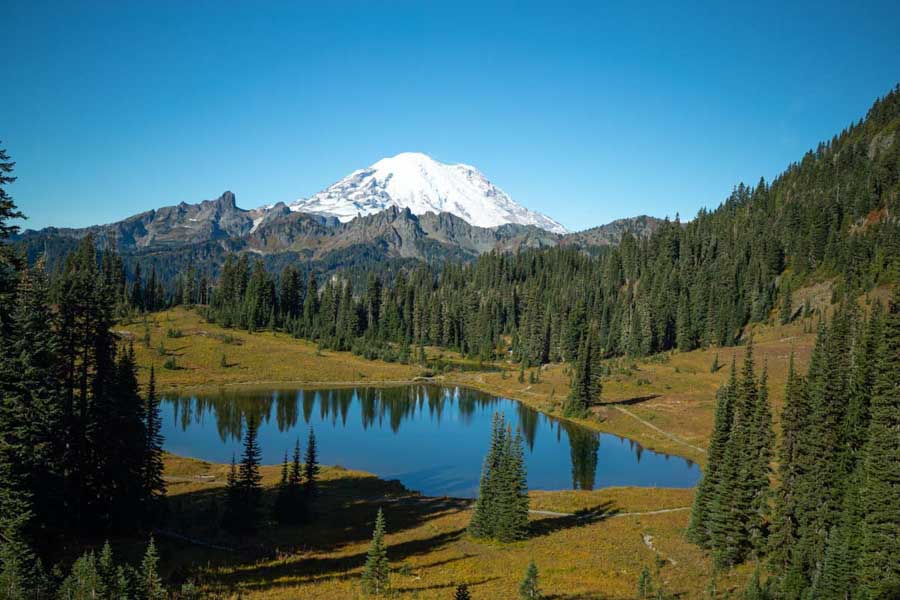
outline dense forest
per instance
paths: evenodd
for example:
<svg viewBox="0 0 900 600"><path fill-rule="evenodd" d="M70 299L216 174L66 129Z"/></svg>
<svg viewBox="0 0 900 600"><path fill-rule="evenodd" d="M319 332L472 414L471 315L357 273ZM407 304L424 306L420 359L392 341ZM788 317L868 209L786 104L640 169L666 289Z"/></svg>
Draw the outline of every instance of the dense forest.
<svg viewBox="0 0 900 600"><path fill-rule="evenodd" d="M252 263L247 254L227 258L217 283L189 272L178 285L179 302L209 304L208 317L220 324L247 329L281 328L331 348L354 351L372 357L391 358L410 346L436 345L460 351L467 356L491 359L511 348L514 359L529 365L575 360L588 331L596 354L641 356L675 348L685 351L708 345L729 346L739 342L745 325L777 318L790 321L805 308L792 305L792 293L798 286L819 280L835 279L834 301L897 279L900 248L900 145L894 141L900 126L900 89L875 102L866 118L812 151L772 182L738 186L717 210L701 211L691 222L667 221L644 241L625 234L620 244L591 255L573 247L486 254L470 263L447 263L439 269L423 264L386 281L373 272L359 290L338 275L319 282L314 273L290 264L274 276L260 259ZM154 288L135 280L133 286Z"/></svg>
<svg viewBox="0 0 900 600"><path fill-rule="evenodd" d="M757 598L809 599L890 598L900 597L900 545L896 544L900 520L900 360L900 292L895 292L887 313L876 303L867 319L853 304L841 305L829 323L821 322L807 375L796 373L792 357L786 387L774 487L770 485L773 441L765 368L757 378L750 347L738 377L733 365L729 381L719 390L713 435L708 450L709 461L695 498L688 538L711 552L718 568L728 568L749 558L767 562L771 576L764 586L758 583Z"/></svg>

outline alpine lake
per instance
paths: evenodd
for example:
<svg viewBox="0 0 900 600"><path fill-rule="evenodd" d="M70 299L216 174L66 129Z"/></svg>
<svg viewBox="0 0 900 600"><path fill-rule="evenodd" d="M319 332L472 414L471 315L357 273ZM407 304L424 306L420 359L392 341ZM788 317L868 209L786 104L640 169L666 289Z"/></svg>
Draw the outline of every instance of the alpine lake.
<svg viewBox="0 0 900 600"><path fill-rule="evenodd" d="M653 452L631 440L591 430L571 422L550 417L516 401L461 387L424 384L382 388L375 387L316 389L224 389L211 393L163 397L161 404L166 451L222 464L241 457L242 436L249 418L257 421L263 464L279 464L299 440L304 451L310 427L314 430L320 462L370 472L384 479L397 479L407 488L429 496L475 497L494 415L500 412L514 431L520 431L524 439L529 489L594 489L613 486L693 487L702 475L698 465L685 458Z"/></svg>

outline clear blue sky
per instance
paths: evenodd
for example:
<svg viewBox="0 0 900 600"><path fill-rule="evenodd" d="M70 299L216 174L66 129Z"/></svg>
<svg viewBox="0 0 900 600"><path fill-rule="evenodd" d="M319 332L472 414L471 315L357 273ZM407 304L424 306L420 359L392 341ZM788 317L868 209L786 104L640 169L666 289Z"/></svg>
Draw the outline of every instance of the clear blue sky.
<svg viewBox="0 0 900 600"><path fill-rule="evenodd" d="M638 213L692 217L701 206L716 206L737 182L771 178L806 151L864 115L870 104L900 81L900 4L896 2L688 3L510 2L146 2L1 0L0 140L17 163L18 182L9 188L32 227L85 225L117 220L137 212L182 201L196 202L232 189L243 208L310 195L357 168L402 151L423 151L442 161L472 163L519 202L576 230Z"/></svg>

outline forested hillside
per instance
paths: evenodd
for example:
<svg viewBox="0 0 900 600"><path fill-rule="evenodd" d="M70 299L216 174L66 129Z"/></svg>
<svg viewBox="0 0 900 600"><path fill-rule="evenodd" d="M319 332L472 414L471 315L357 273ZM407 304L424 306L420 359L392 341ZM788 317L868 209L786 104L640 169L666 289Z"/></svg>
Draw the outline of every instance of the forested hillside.
<svg viewBox="0 0 900 600"><path fill-rule="evenodd" d="M714 211L702 211L686 225L676 220L661 224L649 238L640 241L626 233L617 247L607 247L593 257L576 248L529 249L514 253L492 251L469 264L447 263L439 270L425 264L385 282L378 274L370 274L364 292L356 295L338 274L323 283L289 265L276 277L259 262L253 267L246 254L227 262L211 298L209 317L225 324L245 328L284 327L298 336L320 339L326 346L377 355L386 341L409 345L433 344L456 349L468 355L489 358L504 350L507 335L515 357L528 365L573 359L586 331L593 331L597 352L606 355L645 355L674 348L686 351L704 345L731 345L739 341L744 325L777 317L787 322L805 308L792 304L792 290L811 281L833 279L835 300L897 279L900 250L900 142L900 88L874 103L867 117L807 154L770 184L761 180L754 186L738 185L726 201Z"/></svg>

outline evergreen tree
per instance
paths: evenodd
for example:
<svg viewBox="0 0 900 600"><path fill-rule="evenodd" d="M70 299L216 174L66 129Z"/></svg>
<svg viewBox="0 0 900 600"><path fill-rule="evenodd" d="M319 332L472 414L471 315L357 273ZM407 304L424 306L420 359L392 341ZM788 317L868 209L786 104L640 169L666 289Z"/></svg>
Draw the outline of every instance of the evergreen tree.
<svg viewBox="0 0 900 600"><path fill-rule="evenodd" d="M63 600L87 600L100 597L103 585L98 568L96 557L92 551L78 558L73 565L70 574L63 582L60 588L59 597Z"/></svg>
<svg viewBox="0 0 900 600"><path fill-rule="evenodd" d="M368 551L362 579L362 586L365 594L380 595L386 593L389 588L389 565L384 538L385 532L385 520L383 512L380 508L376 518L372 541Z"/></svg>
<svg viewBox="0 0 900 600"><path fill-rule="evenodd" d="M871 402L869 431L862 464L862 511L864 515L862 526L862 546L859 558L860 580L863 589L873 598L884 597L900 593L900 519L900 433L900 339L900 287L894 293L885 323L884 334L877 355L878 367Z"/></svg>
<svg viewBox="0 0 900 600"><path fill-rule="evenodd" d="M465 584L459 584L456 589L454 596L454 600L471 600L471 596L468 590L468 586Z"/></svg>
<svg viewBox="0 0 900 600"><path fill-rule="evenodd" d="M529 564L525 576L519 587L519 595L521 600L540 600L543 596L539 588L538 581L538 569L533 559Z"/></svg>
<svg viewBox="0 0 900 600"><path fill-rule="evenodd" d="M779 577L786 573L793 563L793 550L798 538L797 501L797 483L802 474L799 458L800 446L809 416L805 380L795 372L794 357L793 352L790 357L781 422L781 441L778 460L778 480L780 484L775 495L774 517L768 552L770 562Z"/></svg>
<svg viewBox="0 0 900 600"><path fill-rule="evenodd" d="M257 441L258 431L257 420L251 416L247 421L243 452L240 464L236 467L233 460L227 484L226 508L223 524L226 529L234 533L248 532L256 530L259 523L262 498L261 477L259 470L261 452Z"/></svg>
<svg viewBox="0 0 900 600"><path fill-rule="evenodd" d="M34 584L35 557L31 548L42 537L46 537L46 529L53 523L59 524L59 511L62 501L59 491L61 480L59 466L61 447L58 440L58 431L62 425L61 392L58 374L58 342L52 327L55 320L49 304L48 291L42 268L40 264L34 269L23 271L20 277L8 331L12 336L8 344L0 344L0 468L0 543L8 556L16 555L15 562L22 571L16 576L29 587Z"/></svg>
<svg viewBox="0 0 900 600"><path fill-rule="evenodd" d="M564 415L572 417L586 417L591 406L599 401L602 390L601 375L602 371L599 359L600 353L596 345L595 336L591 327L579 348L569 396L564 407Z"/></svg>
<svg viewBox="0 0 900 600"><path fill-rule="evenodd" d="M140 582L138 592L139 597L143 600L165 600L167 594L160 577L158 573L158 557L152 535L142 561L140 569Z"/></svg>
<svg viewBox="0 0 900 600"><path fill-rule="evenodd" d="M708 448L708 458L706 471L697 488L687 532L688 539L704 548L710 548L710 528L713 520L722 517L712 514L712 504L722 485L722 463L731 433L735 398L737 390L736 364L732 361L731 374L727 383L717 391L717 402L714 420L714 427Z"/></svg>
<svg viewBox="0 0 900 600"><path fill-rule="evenodd" d="M489 538L494 536L497 528L496 517L496 506L498 501L500 469L506 437L505 421L501 414L495 412L492 419L491 436L489 448L483 464L478 493L469 527L469 531L472 536L478 538Z"/></svg>
<svg viewBox="0 0 900 600"><path fill-rule="evenodd" d="M779 319L781 324L784 325L791 322L793 315L793 311L792 296L790 286L786 285L782 298L782 303L780 309Z"/></svg>
<svg viewBox="0 0 900 600"><path fill-rule="evenodd" d="M275 502L272 509L272 515L275 521L284 524L289 523L291 519L290 514L292 510L291 495L291 489L289 483L289 465L287 452L285 452L282 465L281 476L277 489Z"/></svg>
<svg viewBox="0 0 900 600"><path fill-rule="evenodd" d="M320 468L318 461L318 453L316 440L313 428L310 427L308 440L306 450L304 466L304 490L307 502L312 502L318 495L318 484L317 480Z"/></svg>
<svg viewBox="0 0 900 600"><path fill-rule="evenodd" d="M529 502L527 491L527 480L524 463L523 440L518 431L514 438L509 428L505 434L503 450L499 463L497 480L498 486L495 505L495 514L496 526L495 537L502 542L510 542L522 539L527 535Z"/></svg>
<svg viewBox="0 0 900 600"><path fill-rule="evenodd" d="M165 496L166 486L163 477L164 468L163 455L163 437L161 433L162 423L159 400L156 394L155 383L155 371L151 365L147 393L145 413L146 417L146 445L143 475L145 497L152 504L157 504Z"/></svg>

